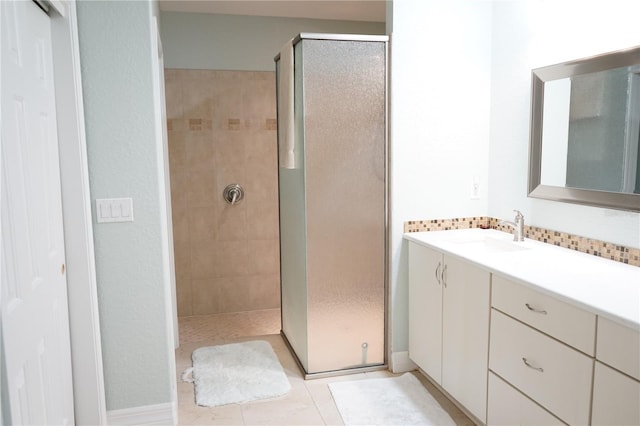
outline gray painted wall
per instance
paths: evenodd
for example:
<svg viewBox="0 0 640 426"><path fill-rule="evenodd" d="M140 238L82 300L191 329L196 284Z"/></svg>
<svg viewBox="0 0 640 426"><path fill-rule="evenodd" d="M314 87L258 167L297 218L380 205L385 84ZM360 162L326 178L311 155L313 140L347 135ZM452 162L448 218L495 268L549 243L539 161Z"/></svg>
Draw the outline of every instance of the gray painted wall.
<svg viewBox="0 0 640 426"><path fill-rule="evenodd" d="M164 55L164 64L166 68L230 70L275 71L274 58L286 41L303 32L362 34L385 35L385 23L264 17L185 13L175 12L162 12L161 17L161 33Z"/></svg>
<svg viewBox="0 0 640 426"><path fill-rule="evenodd" d="M163 250L167 243L162 231L166 224L162 219L164 183L162 171L158 164L158 150L162 150L161 135L156 134L152 69L151 20L157 12L156 5L148 1L83 1L77 3L80 50L90 184L94 222L95 253L102 340L107 409L113 410L172 402L175 387L174 356L172 352L173 332L167 325L167 316L171 314L167 298L170 282ZM133 197L135 222L98 224L95 220L95 198Z"/></svg>

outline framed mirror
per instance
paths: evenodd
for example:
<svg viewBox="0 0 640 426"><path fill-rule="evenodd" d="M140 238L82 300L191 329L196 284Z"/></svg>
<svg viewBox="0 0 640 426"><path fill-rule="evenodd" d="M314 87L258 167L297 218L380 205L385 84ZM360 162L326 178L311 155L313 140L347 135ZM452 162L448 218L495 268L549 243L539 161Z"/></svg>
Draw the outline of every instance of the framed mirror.
<svg viewBox="0 0 640 426"><path fill-rule="evenodd" d="M532 70L532 87L528 193L530 197L640 212L640 46L634 48L539 68Z"/></svg>

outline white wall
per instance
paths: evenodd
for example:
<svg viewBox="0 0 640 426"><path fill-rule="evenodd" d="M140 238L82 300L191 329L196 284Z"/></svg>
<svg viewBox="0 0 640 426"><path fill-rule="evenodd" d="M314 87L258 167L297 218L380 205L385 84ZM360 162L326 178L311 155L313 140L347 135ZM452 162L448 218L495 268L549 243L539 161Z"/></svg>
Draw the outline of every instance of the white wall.
<svg viewBox="0 0 640 426"><path fill-rule="evenodd" d="M640 214L628 212L527 198L527 179L530 97L530 69L633 46L640 45L640 33L638 26L640 3L636 0L621 0L590 2L565 0L561 2L534 0L513 2L495 2L493 7L491 135L489 186L489 216L511 218L513 208L521 209L525 217L525 223L633 247L640 247Z"/></svg>
<svg viewBox="0 0 640 426"><path fill-rule="evenodd" d="M161 33L163 45L165 68L231 70L275 71L274 58L285 42L302 32L365 34L385 34L385 23L264 17L254 16L242 16L172 12L162 12L161 17Z"/></svg>
<svg viewBox="0 0 640 426"><path fill-rule="evenodd" d="M444 218L486 215L488 206L487 199L491 53L491 3L468 0L402 0L393 2L393 28L391 48L391 234L390 246L391 266L391 331L391 350L397 353L408 349L407 299L407 251L402 239L404 221L417 219ZM478 176L480 187L480 200L471 200L473 176Z"/></svg>
<svg viewBox="0 0 640 426"><path fill-rule="evenodd" d="M171 314L169 296L170 283L165 249L168 245L163 210L164 177L160 162L162 146L155 115L152 59L158 55L152 48L151 18L158 11L151 1L83 1L77 3L80 50L90 182L94 224L95 251L107 410L112 410L171 403L175 396L175 367L172 330L167 321ZM95 223L95 198L132 197L135 221L124 223Z"/></svg>

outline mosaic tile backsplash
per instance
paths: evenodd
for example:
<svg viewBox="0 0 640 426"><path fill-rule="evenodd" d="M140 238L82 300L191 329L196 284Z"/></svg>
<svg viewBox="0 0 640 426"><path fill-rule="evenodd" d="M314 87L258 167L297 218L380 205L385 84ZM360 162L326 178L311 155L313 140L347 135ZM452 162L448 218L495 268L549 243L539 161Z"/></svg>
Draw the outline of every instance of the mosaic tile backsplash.
<svg viewBox="0 0 640 426"><path fill-rule="evenodd" d="M525 225L525 237L546 243L608 259L640 267L640 248L631 248L562 232L531 226ZM503 225L499 225L499 219L488 217L469 217L465 218L440 219L413 221L404 222L404 232L422 232L472 228L495 229L511 233L510 229Z"/></svg>

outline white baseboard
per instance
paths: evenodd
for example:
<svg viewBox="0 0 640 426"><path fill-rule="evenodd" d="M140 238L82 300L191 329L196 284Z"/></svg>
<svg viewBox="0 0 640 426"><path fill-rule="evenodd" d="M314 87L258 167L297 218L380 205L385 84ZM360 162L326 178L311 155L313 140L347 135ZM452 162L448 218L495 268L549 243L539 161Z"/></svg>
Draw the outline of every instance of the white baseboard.
<svg viewBox="0 0 640 426"><path fill-rule="evenodd" d="M135 407L117 410L111 410L107 412L108 424L111 425L177 425L177 407L175 403L170 402L162 404Z"/></svg>
<svg viewBox="0 0 640 426"><path fill-rule="evenodd" d="M392 373L401 373L411 371L417 368L416 364L410 360L408 351L403 351L401 352L392 352L391 357L391 362L389 367Z"/></svg>

